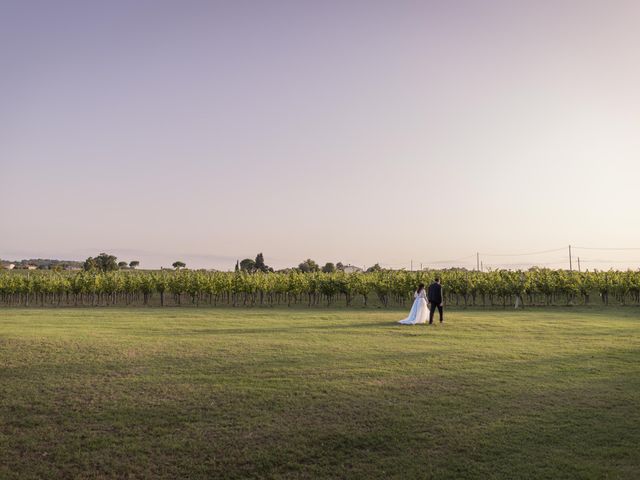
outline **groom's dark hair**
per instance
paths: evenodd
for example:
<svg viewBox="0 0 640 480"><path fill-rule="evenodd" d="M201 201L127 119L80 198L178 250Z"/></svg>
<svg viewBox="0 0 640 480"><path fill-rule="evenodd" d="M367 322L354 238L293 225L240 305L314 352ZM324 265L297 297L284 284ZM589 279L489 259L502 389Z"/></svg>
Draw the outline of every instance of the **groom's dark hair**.
<svg viewBox="0 0 640 480"><path fill-rule="evenodd" d="M440 277L436 277L435 280L435 282L440 283Z"/></svg>

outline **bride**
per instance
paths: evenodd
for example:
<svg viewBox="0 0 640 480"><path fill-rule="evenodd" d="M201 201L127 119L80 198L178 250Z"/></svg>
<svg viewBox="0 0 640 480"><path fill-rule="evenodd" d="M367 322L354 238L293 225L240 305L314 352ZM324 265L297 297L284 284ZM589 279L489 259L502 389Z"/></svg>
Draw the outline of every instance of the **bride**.
<svg viewBox="0 0 640 480"><path fill-rule="evenodd" d="M425 323L429 313L426 297L425 286L421 283L414 294L414 299L415 299L408 317L398 322L398 323L407 325L420 324Z"/></svg>

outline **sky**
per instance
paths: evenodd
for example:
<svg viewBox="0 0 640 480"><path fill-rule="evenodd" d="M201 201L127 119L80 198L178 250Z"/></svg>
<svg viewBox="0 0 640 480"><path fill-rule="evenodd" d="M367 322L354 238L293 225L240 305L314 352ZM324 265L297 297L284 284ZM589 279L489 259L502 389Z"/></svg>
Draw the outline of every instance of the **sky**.
<svg viewBox="0 0 640 480"><path fill-rule="evenodd" d="M232 269L236 261L263 251L267 263L278 268L296 265L305 259L399 268L476 266L477 251L485 268L515 268L532 264L568 268L568 244L585 268L640 268L640 222L638 218L640 159L640 2L633 0L438 1L390 0L170 1L156 0L68 1L0 0L0 259L40 258L82 259L105 251L152 269L180 260L195 268Z"/></svg>

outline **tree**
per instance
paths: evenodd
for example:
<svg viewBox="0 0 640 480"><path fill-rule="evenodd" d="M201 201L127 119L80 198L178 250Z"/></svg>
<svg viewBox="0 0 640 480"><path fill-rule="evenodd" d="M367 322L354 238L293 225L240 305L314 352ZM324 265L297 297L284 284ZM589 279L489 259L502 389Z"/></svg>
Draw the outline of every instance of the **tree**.
<svg viewBox="0 0 640 480"><path fill-rule="evenodd" d="M310 272L310 268L308 264L305 262L303 262L298 265L298 269L302 272L304 273L308 273Z"/></svg>
<svg viewBox="0 0 640 480"><path fill-rule="evenodd" d="M101 253L96 257L88 257L83 264L83 269L86 271L99 271L103 272L114 271L119 269L119 265L117 262L117 257L110 255L106 253Z"/></svg>
<svg viewBox="0 0 640 480"><path fill-rule="evenodd" d="M235 272L239 272L240 270L239 264L239 260L237 260L235 267Z"/></svg>
<svg viewBox="0 0 640 480"><path fill-rule="evenodd" d="M88 257L83 264L83 269L86 271L93 271L98 270L98 266L96 260L92 257Z"/></svg>
<svg viewBox="0 0 640 480"><path fill-rule="evenodd" d="M300 263L298 267L301 272L306 273L312 272L316 272L320 271L320 267L319 266L316 262L311 259L308 259L301 263Z"/></svg>
<svg viewBox="0 0 640 480"><path fill-rule="evenodd" d="M177 261L172 264L172 266L177 270L179 270L181 268L185 268L186 266L187 265L183 262L181 261Z"/></svg>
<svg viewBox="0 0 640 480"><path fill-rule="evenodd" d="M119 263L118 261L118 266L120 269L124 269L127 268L128 264L126 261L120 261Z"/></svg>
<svg viewBox="0 0 640 480"><path fill-rule="evenodd" d="M322 272L327 273L332 273L336 271L336 267L333 263L329 262L327 262L322 268Z"/></svg>
<svg viewBox="0 0 640 480"><path fill-rule="evenodd" d="M256 272L257 271L266 272L273 271L273 269L269 267L265 264L263 255L264 254L260 253L256 256L254 268Z"/></svg>
<svg viewBox="0 0 640 480"><path fill-rule="evenodd" d="M117 257L106 253L100 253L95 259L99 270L104 272L113 271L119 270L118 269Z"/></svg>
<svg viewBox="0 0 640 480"><path fill-rule="evenodd" d="M378 263L376 263L376 264L370 267L366 270L367 273L378 272L382 270L382 269Z"/></svg>
<svg viewBox="0 0 640 480"><path fill-rule="evenodd" d="M139 266L140 262L136 260L129 262L129 267L133 269L134 269Z"/></svg>
<svg viewBox="0 0 640 480"><path fill-rule="evenodd" d="M336 265L336 270L340 271L344 271L344 267L345 268L342 262L338 262Z"/></svg>
<svg viewBox="0 0 640 480"><path fill-rule="evenodd" d="M250 259L246 258L248 259L243 259L240 263L240 270L244 272L250 273L254 273L256 270L256 263L254 260Z"/></svg>

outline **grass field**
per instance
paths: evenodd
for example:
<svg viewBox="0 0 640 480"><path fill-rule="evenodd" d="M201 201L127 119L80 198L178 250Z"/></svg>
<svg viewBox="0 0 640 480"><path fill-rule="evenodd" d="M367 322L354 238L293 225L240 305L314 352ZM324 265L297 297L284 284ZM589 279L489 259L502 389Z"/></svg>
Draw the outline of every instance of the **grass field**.
<svg viewBox="0 0 640 480"><path fill-rule="evenodd" d="M0 315L0 479L59 478L479 478L483 479L640 478L640 310L636 308L508 311L449 311L445 325L404 327L393 323L407 312L374 310L163 309L2 309Z"/></svg>

